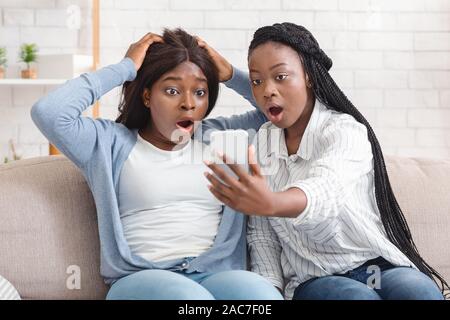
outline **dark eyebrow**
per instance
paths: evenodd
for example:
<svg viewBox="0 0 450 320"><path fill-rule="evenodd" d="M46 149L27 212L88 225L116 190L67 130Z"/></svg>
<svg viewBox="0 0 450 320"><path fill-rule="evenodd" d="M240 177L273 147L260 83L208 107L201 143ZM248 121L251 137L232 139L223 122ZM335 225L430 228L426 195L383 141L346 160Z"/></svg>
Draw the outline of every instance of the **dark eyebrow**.
<svg viewBox="0 0 450 320"><path fill-rule="evenodd" d="M204 82L208 83L206 82L208 81L204 78L197 77L196 79L199 81Z"/></svg>
<svg viewBox="0 0 450 320"><path fill-rule="evenodd" d="M182 78L180 77L169 76L165 77L162 81L167 81L171 80L176 81L182 81ZM197 77L196 76L196 80L203 82L207 82L207 80L205 78Z"/></svg>
<svg viewBox="0 0 450 320"><path fill-rule="evenodd" d="M283 63L279 63L275 65L272 66L272 68L271 66L269 70L271 70L278 67L283 65L287 65L287 63L285 63L281 62ZM258 72L257 70L251 69L248 71L253 72Z"/></svg>
<svg viewBox="0 0 450 320"><path fill-rule="evenodd" d="M271 67L270 70L271 70L278 67L283 65L287 65L287 63L280 63L278 64L277 64Z"/></svg>
<svg viewBox="0 0 450 320"><path fill-rule="evenodd" d="M161 81L175 80L173 81L181 81L182 79L180 77L168 76L166 77Z"/></svg>

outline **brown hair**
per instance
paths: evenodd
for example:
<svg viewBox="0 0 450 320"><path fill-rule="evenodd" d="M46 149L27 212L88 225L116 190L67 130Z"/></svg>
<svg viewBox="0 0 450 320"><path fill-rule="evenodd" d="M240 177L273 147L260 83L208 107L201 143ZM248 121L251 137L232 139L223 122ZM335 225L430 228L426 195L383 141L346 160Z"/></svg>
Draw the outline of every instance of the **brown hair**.
<svg viewBox="0 0 450 320"><path fill-rule="evenodd" d="M143 128L148 125L150 118L150 111L144 104L142 96L145 88L151 88L154 83L164 74L172 70L185 61L189 61L197 65L203 72L207 78L208 90L208 108L205 117L211 112L217 100L219 89L218 71L210 57L205 49L198 46L196 39L185 31L181 29L172 30L164 29L163 36L164 43L153 43L147 52L143 63L137 74L136 78L132 81L128 81L123 84L121 101L118 108L119 115L115 122L124 124L128 129Z"/></svg>

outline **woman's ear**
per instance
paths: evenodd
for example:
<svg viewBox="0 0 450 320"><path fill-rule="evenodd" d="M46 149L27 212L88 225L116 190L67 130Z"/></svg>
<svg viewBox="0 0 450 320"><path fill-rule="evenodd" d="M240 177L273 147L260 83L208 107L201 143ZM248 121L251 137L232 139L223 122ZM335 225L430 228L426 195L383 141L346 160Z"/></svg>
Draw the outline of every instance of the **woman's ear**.
<svg viewBox="0 0 450 320"><path fill-rule="evenodd" d="M148 108L150 108L150 89L146 88L145 87L143 94L142 93L142 98L144 105Z"/></svg>

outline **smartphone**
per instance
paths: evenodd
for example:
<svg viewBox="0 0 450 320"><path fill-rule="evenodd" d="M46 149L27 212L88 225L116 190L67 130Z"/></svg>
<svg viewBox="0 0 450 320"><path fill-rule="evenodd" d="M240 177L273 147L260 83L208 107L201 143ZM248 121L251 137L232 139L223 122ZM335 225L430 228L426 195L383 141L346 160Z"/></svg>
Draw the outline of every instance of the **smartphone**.
<svg viewBox="0 0 450 320"><path fill-rule="evenodd" d="M219 152L227 156L228 161L227 163L240 165L247 173L249 171L248 162L248 133L244 130L238 129L240 130L235 130L215 131L211 133L210 142L211 156L212 162L217 164L229 175L237 179L238 179L237 175L231 170L217 154ZM215 175L217 179L224 183L220 178Z"/></svg>

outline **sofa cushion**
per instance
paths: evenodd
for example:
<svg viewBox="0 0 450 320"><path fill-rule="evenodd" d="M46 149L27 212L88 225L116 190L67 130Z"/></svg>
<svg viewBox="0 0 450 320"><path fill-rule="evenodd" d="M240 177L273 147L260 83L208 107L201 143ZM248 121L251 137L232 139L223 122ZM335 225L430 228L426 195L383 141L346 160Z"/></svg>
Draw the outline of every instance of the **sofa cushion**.
<svg viewBox="0 0 450 320"><path fill-rule="evenodd" d="M108 288L103 282L99 273L99 242L94 200L81 171L65 157L61 155L27 159L0 165L0 252L0 274L9 280L17 289L23 299L104 299ZM415 242L422 256L450 282L450 257L447 246L450 242L450 197L447 192L450 188L450 160L417 159L398 157L386 157L386 163L393 190L410 226ZM80 290L72 280L80 269Z"/></svg>
<svg viewBox="0 0 450 320"><path fill-rule="evenodd" d="M450 255L448 247L450 243L450 159L442 160L435 159L395 157L386 158L386 165L393 190L398 202L404 213L411 231L413 238L421 256L450 283Z"/></svg>
<svg viewBox="0 0 450 320"><path fill-rule="evenodd" d="M99 273L99 244L96 214L94 200L81 171L65 157L59 155L20 160L0 166L0 274L9 280L17 289L23 299L102 299L106 296L107 288Z"/></svg>

